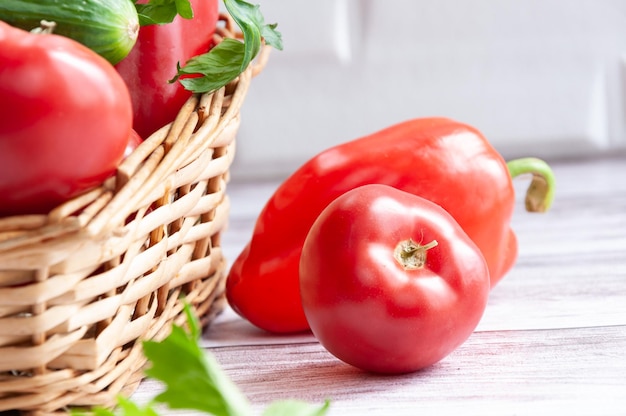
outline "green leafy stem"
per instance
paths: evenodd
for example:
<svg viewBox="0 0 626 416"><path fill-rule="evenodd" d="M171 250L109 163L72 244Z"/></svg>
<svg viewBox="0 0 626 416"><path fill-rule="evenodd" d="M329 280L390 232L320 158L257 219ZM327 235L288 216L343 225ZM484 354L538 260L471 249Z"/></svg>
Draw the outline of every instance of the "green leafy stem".
<svg viewBox="0 0 626 416"><path fill-rule="evenodd" d="M259 5L254 5L242 0L223 0L226 9L243 34L243 41L230 38L224 39L207 53L193 57L183 65L179 62L176 69L176 74L169 82L180 82L186 89L195 93L206 93L214 91L226 85L242 73L259 53L264 43L278 50L282 50L282 34L276 29L278 24L266 24ZM170 23L177 15L190 20L194 16L190 0L151 0L147 3L138 3L134 0L141 26ZM194 77L185 77L192 74Z"/></svg>
<svg viewBox="0 0 626 416"><path fill-rule="evenodd" d="M140 26L144 26L156 24L164 24L171 23L178 14L183 18L188 19L192 19L194 16L190 0L151 0L147 3L139 3L135 0L135 7L137 11Z"/></svg>
<svg viewBox="0 0 626 416"><path fill-rule="evenodd" d="M275 49L282 50L283 46L281 33L276 30L277 24L266 24L263 16L258 5L253 5L242 0L223 0L228 12L243 33L243 42L229 38L224 39L207 53L192 58L183 66L178 66L176 75L170 82L179 81L186 89L196 93L205 93L214 91L224 86L241 74L258 54L264 42ZM180 78L186 75L194 75L194 77Z"/></svg>

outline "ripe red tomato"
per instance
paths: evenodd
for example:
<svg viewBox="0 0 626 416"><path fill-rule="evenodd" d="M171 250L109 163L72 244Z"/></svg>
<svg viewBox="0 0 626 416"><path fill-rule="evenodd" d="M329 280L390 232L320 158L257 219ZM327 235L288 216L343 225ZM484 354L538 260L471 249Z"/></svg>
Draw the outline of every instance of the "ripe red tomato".
<svg viewBox="0 0 626 416"><path fill-rule="evenodd" d="M133 129L132 129L130 134L126 148L125 147L124 158L125 158L129 156L143 141L143 140L137 132Z"/></svg>
<svg viewBox="0 0 626 416"><path fill-rule="evenodd" d="M51 34L32 34L0 22L0 147L0 215L45 213L57 205L100 183L113 173L123 156L132 126L132 109L128 89L112 65L88 48L68 38Z"/></svg>
<svg viewBox="0 0 626 416"><path fill-rule="evenodd" d="M317 218L306 238L300 262L300 288L304 312L313 333L328 351L345 362L368 371L386 373L399 373L415 371L436 363L462 344L473 332L484 312L490 288L488 268L481 252L453 218L439 206L425 199L385 185L376 184L356 188L335 199Z"/></svg>

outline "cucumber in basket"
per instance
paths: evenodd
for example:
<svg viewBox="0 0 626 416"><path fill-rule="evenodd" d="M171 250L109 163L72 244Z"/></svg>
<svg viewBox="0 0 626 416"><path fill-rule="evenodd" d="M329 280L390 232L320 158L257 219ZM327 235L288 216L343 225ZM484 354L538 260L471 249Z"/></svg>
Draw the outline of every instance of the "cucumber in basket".
<svg viewBox="0 0 626 416"><path fill-rule="evenodd" d="M119 62L130 52L136 41L139 29L139 21L137 11L131 0L0 0L0 20L25 30L32 30L40 27L42 21L53 22L52 31L53 33L71 38L83 44L96 52L113 64Z"/></svg>

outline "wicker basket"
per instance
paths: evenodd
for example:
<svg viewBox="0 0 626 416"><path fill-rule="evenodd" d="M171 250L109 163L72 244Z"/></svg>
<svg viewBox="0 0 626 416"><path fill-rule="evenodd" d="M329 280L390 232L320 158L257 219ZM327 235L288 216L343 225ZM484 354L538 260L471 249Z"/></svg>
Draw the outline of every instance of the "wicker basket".
<svg viewBox="0 0 626 416"><path fill-rule="evenodd" d="M227 266L220 247L220 233L228 223L229 203L225 190L234 150L241 106L253 76L262 68L267 58L268 48L264 48L256 62L236 80L213 94L193 95L184 106L175 121L156 132L140 145L120 166L116 175L98 188L60 206L45 216L19 216L0 219L0 411L13 410L34 414L65 412L72 407L114 406L117 394L130 395L142 381L145 362L141 349L141 339L161 339L167 335L173 322L184 324L182 295L206 326L225 305L223 289ZM214 40L240 36L232 31L233 22L223 15Z"/></svg>

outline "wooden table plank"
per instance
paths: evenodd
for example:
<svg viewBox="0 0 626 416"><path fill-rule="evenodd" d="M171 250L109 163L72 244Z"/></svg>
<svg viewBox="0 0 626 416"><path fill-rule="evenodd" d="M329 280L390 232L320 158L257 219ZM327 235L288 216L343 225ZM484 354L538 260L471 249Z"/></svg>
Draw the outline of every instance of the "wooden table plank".
<svg viewBox="0 0 626 416"><path fill-rule="evenodd" d="M476 332L458 349L439 363L421 372L396 376L375 375L363 372L339 361L314 342L296 344L218 347L210 349L226 371L252 402L258 415L270 401L296 397L316 404L331 399L331 415L411 415L424 414L455 415L461 412L465 415L561 414L574 415L624 415L626 326L621 326L549 330ZM158 388L154 382L144 382L144 391Z"/></svg>
<svg viewBox="0 0 626 416"><path fill-rule="evenodd" d="M558 180L557 197L551 212L542 215L523 213L522 194L527 183L522 179L516 180L519 198L512 224L520 244L519 258L514 268L492 292L486 311L476 331L466 343L439 363L421 372L398 376L384 376L368 374L344 364L325 351L310 334L283 337L265 333L255 328L228 310L204 333L203 345L214 354L227 372L251 400L257 413L270 401L289 397L315 402L332 399L331 415L542 415L626 415L626 179L626 157L608 159L552 163ZM234 181L229 188L232 204L230 228L223 238L225 252L231 262L248 240L256 215L279 182L239 183ZM145 381L134 397L140 400L149 398L159 387L155 382Z"/></svg>
<svg viewBox="0 0 626 416"><path fill-rule="evenodd" d="M545 408L568 410L560 414L623 414L624 407L612 407L624 403L626 360L621 359L626 348L626 326L578 328L544 331L497 331L477 332L461 347L441 362L422 372L399 376L381 376L364 373L338 361L316 343L265 347L252 350L246 347L220 348L212 350L229 374L255 404L260 405L282 398L295 397L312 402L321 402L328 397L333 401L332 415L359 414L375 415L394 414L400 415L433 414L453 414L457 410L463 410L463 414L508 414L531 411L535 414L545 414Z"/></svg>

